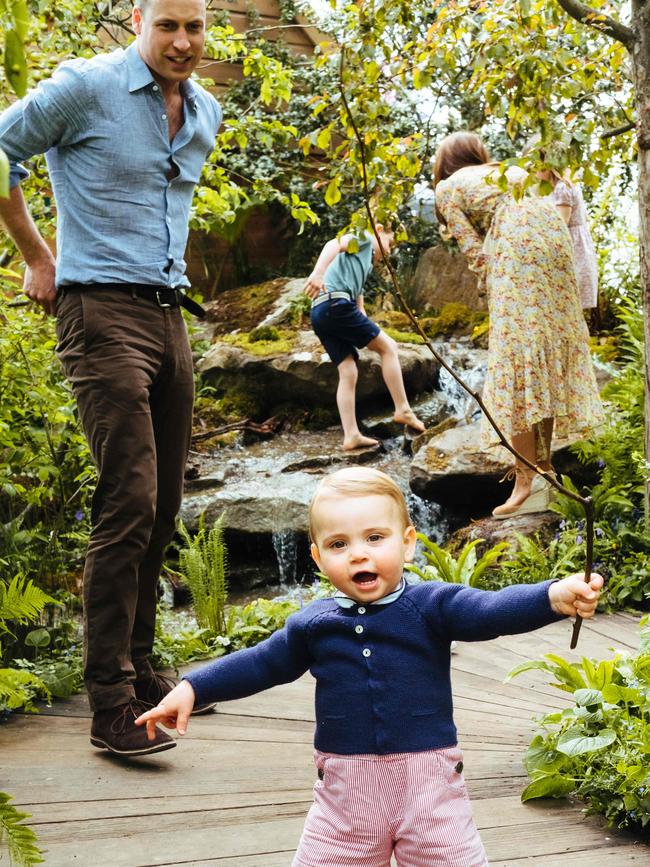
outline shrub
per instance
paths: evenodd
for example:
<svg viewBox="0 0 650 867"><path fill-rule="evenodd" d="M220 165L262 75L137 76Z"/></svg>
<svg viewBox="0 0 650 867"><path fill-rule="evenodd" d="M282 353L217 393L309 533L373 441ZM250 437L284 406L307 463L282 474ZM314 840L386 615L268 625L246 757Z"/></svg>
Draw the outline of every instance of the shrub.
<svg viewBox="0 0 650 867"><path fill-rule="evenodd" d="M422 569L412 564L406 564L406 569L417 575L423 580L432 580L463 584L472 587L482 586L484 576L489 567L496 563L510 546L507 542L501 542L489 549L477 560L476 547L485 540L477 539L469 542L464 546L457 559L453 555L430 540L423 533L418 533L417 538L424 547L423 552L428 563Z"/></svg>
<svg viewBox="0 0 650 867"><path fill-rule="evenodd" d="M647 827L650 822L650 771L647 760L650 736L650 629L646 617L641 623L641 640L638 654L618 653L612 660L596 661L583 658L581 663L570 663L556 654L546 654L544 659L525 662L512 670L506 680L530 670L543 670L553 675L553 686L573 694L574 706L547 714L540 721L544 732L535 736L527 752L525 763L531 782L521 795L523 801L541 797L563 797L572 793L588 802L590 812L603 813L610 825Z"/></svg>

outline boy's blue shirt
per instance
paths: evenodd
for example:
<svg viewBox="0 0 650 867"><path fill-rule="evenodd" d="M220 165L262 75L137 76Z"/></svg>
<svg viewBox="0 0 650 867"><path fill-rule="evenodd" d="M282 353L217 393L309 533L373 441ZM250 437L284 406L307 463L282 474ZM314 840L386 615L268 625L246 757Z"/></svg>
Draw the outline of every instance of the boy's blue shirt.
<svg viewBox="0 0 650 867"><path fill-rule="evenodd" d="M365 282L373 267L373 249L371 236L366 232L366 240L360 241L357 253L340 252L328 267L323 278L323 282L327 291L341 291L349 293L352 301L363 294Z"/></svg>
<svg viewBox="0 0 650 867"><path fill-rule="evenodd" d="M289 617L283 628L261 643L212 662L186 676L194 690L197 703L238 699L279 684L294 681L309 670L316 679L316 749L342 754L384 754L421 751L452 746L458 741L453 716L450 670L450 641L491 640L499 635L526 632L564 618L553 612L548 597L549 582L533 585L517 585L493 592L438 582L424 582L415 586L407 583L402 593L388 605L355 603L349 607L341 607L334 598L315 601Z"/></svg>

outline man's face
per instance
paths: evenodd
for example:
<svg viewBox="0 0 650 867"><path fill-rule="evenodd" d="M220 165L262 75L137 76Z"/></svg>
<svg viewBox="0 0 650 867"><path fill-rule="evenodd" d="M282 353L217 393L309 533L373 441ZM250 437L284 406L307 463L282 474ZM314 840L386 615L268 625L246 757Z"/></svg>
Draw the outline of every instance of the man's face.
<svg viewBox="0 0 650 867"><path fill-rule="evenodd" d="M136 6L133 10L132 21L134 30L137 35L137 46L140 55L158 81L174 83L187 79L201 60L205 39L206 9L204 0L150 0L144 12Z"/></svg>

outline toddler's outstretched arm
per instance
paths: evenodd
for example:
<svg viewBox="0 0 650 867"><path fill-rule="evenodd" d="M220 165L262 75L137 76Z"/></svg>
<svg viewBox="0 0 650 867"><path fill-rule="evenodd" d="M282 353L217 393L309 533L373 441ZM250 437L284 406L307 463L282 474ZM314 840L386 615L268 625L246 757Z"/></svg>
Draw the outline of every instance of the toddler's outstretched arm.
<svg viewBox="0 0 650 867"><path fill-rule="evenodd" d="M589 582L585 582L583 574L573 574L551 584L548 591L549 599L551 606L556 613L568 616L580 615L583 619L593 616L604 580L599 573L591 573Z"/></svg>
<svg viewBox="0 0 650 867"><path fill-rule="evenodd" d="M180 735L184 735L187 729L187 724L195 702L194 690L188 681L182 680L174 689L169 692L157 706L139 716L135 721L136 725L146 724L148 740L155 740L155 727L158 722L170 729L176 729Z"/></svg>

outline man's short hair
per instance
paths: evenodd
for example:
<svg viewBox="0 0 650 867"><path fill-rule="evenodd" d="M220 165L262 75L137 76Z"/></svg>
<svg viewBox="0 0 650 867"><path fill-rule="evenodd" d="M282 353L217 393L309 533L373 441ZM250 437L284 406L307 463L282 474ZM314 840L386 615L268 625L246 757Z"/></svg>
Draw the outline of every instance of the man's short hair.
<svg viewBox="0 0 650 867"><path fill-rule="evenodd" d="M353 497L374 496L372 495L386 496L394 501L404 528L410 526L411 522L404 496L398 485L387 474L373 468L358 466L352 466L340 470L324 477L318 485L309 507L309 532L313 542L315 538L315 529L314 512L319 499L330 494Z"/></svg>

